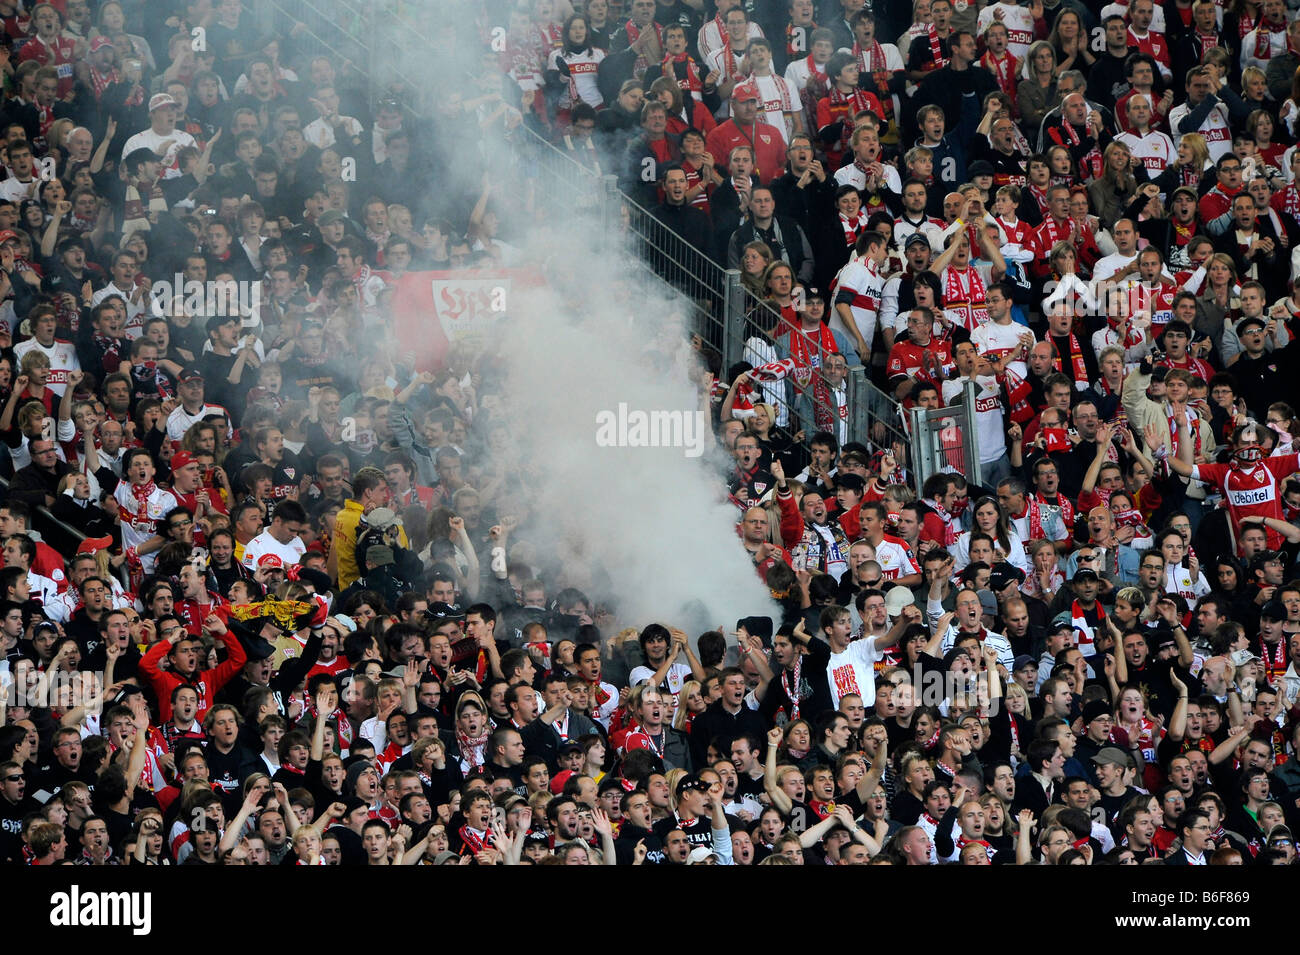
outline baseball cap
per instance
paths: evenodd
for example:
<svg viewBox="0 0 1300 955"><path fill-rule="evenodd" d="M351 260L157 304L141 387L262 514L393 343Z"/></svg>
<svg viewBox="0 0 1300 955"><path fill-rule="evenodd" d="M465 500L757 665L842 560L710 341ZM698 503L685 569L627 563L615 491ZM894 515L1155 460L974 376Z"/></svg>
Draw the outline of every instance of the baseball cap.
<svg viewBox="0 0 1300 955"><path fill-rule="evenodd" d="M1276 561L1285 561L1285 555L1279 551L1269 551L1265 550L1258 553L1253 556L1250 563L1250 567L1252 571L1261 569L1267 564Z"/></svg>
<svg viewBox="0 0 1300 955"><path fill-rule="evenodd" d="M1261 328L1267 328L1267 320L1259 316L1250 316L1239 319L1234 328L1239 336L1247 326L1253 325L1257 325Z"/></svg>
<svg viewBox="0 0 1300 955"><path fill-rule="evenodd" d="M1037 660L1029 654L1021 654L1016 657L1013 663L1012 673L1017 672L1028 667L1038 665Z"/></svg>
<svg viewBox="0 0 1300 955"><path fill-rule="evenodd" d="M995 171L991 163L984 160L978 160L969 164L967 168L967 174L968 178L972 179L978 176L993 176Z"/></svg>
<svg viewBox="0 0 1300 955"><path fill-rule="evenodd" d="M696 846L689 854L686 863L688 865L697 864L701 863L715 855L714 849L704 846Z"/></svg>
<svg viewBox="0 0 1300 955"><path fill-rule="evenodd" d="M101 35L94 38L90 43L89 52L94 53L101 49L112 45L110 40L105 36Z"/></svg>
<svg viewBox="0 0 1300 955"><path fill-rule="evenodd" d="M575 773L571 770L563 770L553 776L550 782L550 788L553 795L560 795L563 791L565 784Z"/></svg>
<svg viewBox="0 0 1300 955"><path fill-rule="evenodd" d="M1240 667L1252 661L1261 659L1248 649L1240 649L1232 653L1229 657L1229 661L1233 667Z"/></svg>
<svg viewBox="0 0 1300 955"><path fill-rule="evenodd" d="M175 107L177 104L174 98L170 95L166 93L157 93L152 96L149 102L148 111L152 112L160 108L170 106Z"/></svg>
<svg viewBox="0 0 1300 955"><path fill-rule="evenodd" d="M1260 609L1260 617L1276 621L1285 621L1288 615L1285 606L1280 600L1273 599L1266 602Z"/></svg>
<svg viewBox="0 0 1300 955"><path fill-rule="evenodd" d="M982 613L992 616L996 616L998 609L996 598L992 591L985 589L976 591L980 601Z"/></svg>
<svg viewBox="0 0 1300 955"><path fill-rule="evenodd" d="M173 472L190 465L196 463L195 457L191 452L185 451L179 451L173 454L170 463L170 467Z"/></svg>
<svg viewBox="0 0 1300 955"><path fill-rule="evenodd" d="M1199 196L1197 190L1190 186L1179 186L1173 190L1170 196L1171 200L1181 194L1186 194L1195 202L1199 201Z"/></svg>
<svg viewBox="0 0 1300 955"><path fill-rule="evenodd" d="M1116 747L1110 747L1108 746L1101 749L1096 755L1092 757L1091 762L1101 765L1108 764L1126 768L1129 764L1128 756L1123 751Z"/></svg>
<svg viewBox="0 0 1300 955"><path fill-rule="evenodd" d="M1076 570L1071 580L1071 583L1083 581L1092 581L1099 582L1101 578L1096 572L1090 568L1081 568Z"/></svg>
<svg viewBox="0 0 1300 955"><path fill-rule="evenodd" d="M107 535L102 537L89 537L82 540L79 545L76 552L78 554L93 554L100 550L104 550L112 547L113 543L113 538Z"/></svg>
<svg viewBox="0 0 1300 955"><path fill-rule="evenodd" d="M675 792L675 795L680 799L683 793L692 790L702 792L707 792L710 786L694 774L687 774L678 781Z"/></svg>
<svg viewBox="0 0 1300 955"><path fill-rule="evenodd" d="M901 586L896 586L888 591L885 596L885 604L888 616L892 618L897 617L906 606L915 606L915 596L909 588Z"/></svg>
<svg viewBox="0 0 1300 955"><path fill-rule="evenodd" d="M178 382L183 383L194 381L200 381L204 380L204 376L200 370L194 365L184 367L178 377Z"/></svg>
<svg viewBox="0 0 1300 955"><path fill-rule="evenodd" d="M1011 585L1019 585L1024 579L1024 574L1016 568L1006 565L999 563L994 565L989 577L988 584L989 590L995 593L1002 590Z"/></svg>
<svg viewBox="0 0 1300 955"><path fill-rule="evenodd" d="M283 569L283 561L278 555L269 553L258 558L257 563L257 568L278 569Z"/></svg>
<svg viewBox="0 0 1300 955"><path fill-rule="evenodd" d="M904 243L904 250L905 250L916 244L925 245L928 249L930 246L930 242L927 236L923 233L918 231L909 236Z"/></svg>
<svg viewBox="0 0 1300 955"><path fill-rule="evenodd" d="M425 612L428 616L438 620L460 620L465 618L465 614L458 604L451 604L439 601L431 603Z"/></svg>
<svg viewBox="0 0 1300 955"><path fill-rule="evenodd" d="M731 98L733 102L746 101L758 101L760 97L756 86L752 84L742 83L734 87Z"/></svg>
<svg viewBox="0 0 1300 955"><path fill-rule="evenodd" d="M9 241L18 239L17 233L11 230L0 230L0 244Z"/></svg>
<svg viewBox="0 0 1300 955"><path fill-rule="evenodd" d="M317 220L317 227L322 226L333 222L342 220L344 217L339 211L331 209L322 214Z"/></svg>

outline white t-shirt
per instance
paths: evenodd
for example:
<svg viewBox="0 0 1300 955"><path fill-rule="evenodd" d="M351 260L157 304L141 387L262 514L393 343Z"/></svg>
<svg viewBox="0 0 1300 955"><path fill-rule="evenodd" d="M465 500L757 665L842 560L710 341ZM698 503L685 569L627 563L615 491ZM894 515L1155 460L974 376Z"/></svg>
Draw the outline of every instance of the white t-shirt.
<svg viewBox="0 0 1300 955"><path fill-rule="evenodd" d="M199 148L192 135L178 128L167 134L157 134L150 128L129 137L123 149L122 158L141 148L147 148L162 156L161 168L161 177L165 179L178 178L181 174L177 161L177 155L180 149L187 147ZM162 143L171 141L171 144L164 153L161 149Z"/></svg>
<svg viewBox="0 0 1300 955"><path fill-rule="evenodd" d="M1135 132L1122 132L1116 136L1115 140L1127 146L1132 154L1141 160L1150 177L1154 178L1176 159L1176 150L1170 137L1159 130L1151 130L1144 136L1139 137Z"/></svg>
<svg viewBox="0 0 1300 955"><path fill-rule="evenodd" d="M1002 326L991 320L976 327L970 334L971 340L981 353L1003 354L1016 350L1019 346L1021 336L1030 331L1028 327L1012 321ZM1023 359L1008 363L1007 368L1021 378L1027 376L1028 370Z"/></svg>
<svg viewBox="0 0 1300 955"><path fill-rule="evenodd" d="M1018 61L1023 61L1034 38L1034 19L1027 7L998 2L984 8L979 14L977 22L977 33L982 36L994 22L1002 22L1008 30L1008 51ZM995 21L994 12L999 10L1003 16Z"/></svg>
<svg viewBox="0 0 1300 955"><path fill-rule="evenodd" d="M34 337L15 346L14 351L17 361L20 365L23 356L32 351L40 351L50 359L50 373L45 385L61 398L66 389L68 372L80 370L80 365L74 345L70 342L58 339L49 347L42 346Z"/></svg>
<svg viewBox="0 0 1300 955"><path fill-rule="evenodd" d="M256 570L257 560L266 553L279 556L285 568L296 565L305 551L305 545L297 535L288 544L282 544L273 537L268 530L255 537L245 545L242 563L247 569Z"/></svg>
<svg viewBox="0 0 1300 955"><path fill-rule="evenodd" d="M858 694L867 708L874 706L875 690L874 662L883 655L877 650L873 639L867 638L852 643L841 653L831 653L827 668L827 674L833 709L837 708L842 697L849 694Z"/></svg>

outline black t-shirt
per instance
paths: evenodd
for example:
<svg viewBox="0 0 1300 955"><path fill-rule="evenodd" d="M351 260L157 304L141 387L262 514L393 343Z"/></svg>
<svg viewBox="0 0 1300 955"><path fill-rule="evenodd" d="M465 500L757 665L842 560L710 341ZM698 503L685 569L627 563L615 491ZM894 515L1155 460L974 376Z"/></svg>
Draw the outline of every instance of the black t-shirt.
<svg viewBox="0 0 1300 955"><path fill-rule="evenodd" d="M665 840L670 832L676 829L681 829L685 834L692 848L703 846L711 849L713 845L712 828L710 820L703 816L698 817L689 824L683 824L675 814L659 821L653 826L653 832L661 841Z"/></svg>

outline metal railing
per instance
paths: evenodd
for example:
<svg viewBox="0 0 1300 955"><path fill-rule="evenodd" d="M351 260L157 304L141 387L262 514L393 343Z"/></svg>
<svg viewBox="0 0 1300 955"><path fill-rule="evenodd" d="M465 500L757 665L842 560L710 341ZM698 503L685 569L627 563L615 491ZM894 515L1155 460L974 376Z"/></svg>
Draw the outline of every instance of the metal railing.
<svg viewBox="0 0 1300 955"><path fill-rule="evenodd" d="M933 474L943 471L961 473L972 485L980 485L982 478L974 419L977 386L973 380L967 379L963 386L961 400L947 407L931 410L916 408L910 410L911 431L916 437L914 459L915 476L918 487Z"/></svg>

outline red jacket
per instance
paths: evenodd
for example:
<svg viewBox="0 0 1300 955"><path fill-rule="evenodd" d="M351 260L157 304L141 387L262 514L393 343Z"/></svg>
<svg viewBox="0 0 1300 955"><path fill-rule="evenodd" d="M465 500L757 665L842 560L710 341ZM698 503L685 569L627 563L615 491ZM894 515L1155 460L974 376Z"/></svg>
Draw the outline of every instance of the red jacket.
<svg viewBox="0 0 1300 955"><path fill-rule="evenodd" d="M227 659L215 668L198 672L195 677L187 680L171 670L161 670L159 664L172 646L167 640L161 640L147 651L140 661L138 670L148 679L158 698L160 715L159 722L164 724L172 718L171 694L178 686L189 685L195 688L199 697L199 707L195 718L202 722L208 711L213 705L215 694L240 672L247 661L246 653L238 639L232 634L227 634L225 641L227 649Z"/></svg>
<svg viewBox="0 0 1300 955"><path fill-rule="evenodd" d="M755 179L766 185L784 173L786 162L786 145L782 131L762 121L744 129L730 118L706 135L706 147L722 174L726 176L731 150L737 146L752 146L755 152Z"/></svg>

